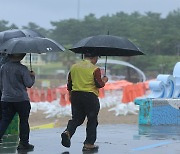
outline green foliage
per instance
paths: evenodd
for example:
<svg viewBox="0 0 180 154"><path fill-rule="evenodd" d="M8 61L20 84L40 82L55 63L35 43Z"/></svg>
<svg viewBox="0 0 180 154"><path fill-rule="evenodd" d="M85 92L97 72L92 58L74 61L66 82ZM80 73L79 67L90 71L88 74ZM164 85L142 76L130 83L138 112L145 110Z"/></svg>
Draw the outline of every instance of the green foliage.
<svg viewBox="0 0 180 154"><path fill-rule="evenodd" d="M107 34L109 30L110 35L114 35L128 38L130 40L143 51L147 55L143 56L130 57L129 62L133 64L151 76L155 76L160 73L172 73L173 68L176 62L179 61L180 49L180 8L171 12L163 19L159 13L147 12L145 14L141 14L136 11L130 14L122 12L117 12L116 14L103 16L97 19L94 14L90 14L86 16L82 20L72 19L51 22L53 29L48 30L38 26L34 23L30 22L27 26L22 27L24 28L29 28L38 31L45 36L51 38L55 40L59 43L66 47L67 51L63 53L53 54L49 56L44 56L44 59L48 62L52 61L61 63L61 67L67 71L73 63L74 63L79 59L81 55L76 55L68 50L71 46L83 38L95 35L103 34ZM0 31L1 31L13 28L18 28L14 24L9 26L8 21L0 20ZM50 67L48 71L48 65L47 70L43 70L43 72L51 72L54 68L59 69L53 63L51 69ZM115 72L119 69L115 66L109 66ZM118 58L123 60L128 61L128 60L122 57Z"/></svg>
<svg viewBox="0 0 180 154"><path fill-rule="evenodd" d="M21 28L26 29L31 29L38 32L44 36L46 37L50 37L50 33L51 35L50 30L47 30L41 27L34 23L30 22L29 22L27 26L24 26Z"/></svg>
<svg viewBox="0 0 180 154"><path fill-rule="evenodd" d="M8 27L9 22L4 20L0 20L0 31L5 31L6 30L18 28L15 24L13 24L9 26Z"/></svg>

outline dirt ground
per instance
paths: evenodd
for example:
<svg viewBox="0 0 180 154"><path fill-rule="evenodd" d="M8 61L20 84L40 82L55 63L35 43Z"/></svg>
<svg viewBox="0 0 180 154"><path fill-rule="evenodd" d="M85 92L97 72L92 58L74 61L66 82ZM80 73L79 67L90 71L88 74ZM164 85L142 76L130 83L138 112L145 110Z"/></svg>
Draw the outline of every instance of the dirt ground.
<svg viewBox="0 0 180 154"><path fill-rule="evenodd" d="M125 115L115 116L114 111L108 111L109 108L104 108L100 110L99 115L99 125L106 124L137 124L138 122L138 115ZM68 121L71 117L70 116L57 118L46 118L47 115L43 113L45 112L40 110L35 113L33 113L30 115L29 122L31 127L50 123L55 123L55 127L64 127L66 126Z"/></svg>

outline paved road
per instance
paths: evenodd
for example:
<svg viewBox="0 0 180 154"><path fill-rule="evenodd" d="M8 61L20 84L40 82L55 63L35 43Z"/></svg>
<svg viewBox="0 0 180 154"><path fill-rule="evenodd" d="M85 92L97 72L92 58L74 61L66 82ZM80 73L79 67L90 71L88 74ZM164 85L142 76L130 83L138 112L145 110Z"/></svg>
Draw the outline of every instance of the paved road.
<svg viewBox="0 0 180 154"><path fill-rule="evenodd" d="M100 146L99 150L96 154L157 154L180 154L180 126L155 126L157 127L130 125L124 125L121 124L117 125L98 125L98 137L96 143ZM76 134L72 137L72 147L68 148L63 147L60 142L61 141L60 136L61 132L65 129L61 128L47 129L41 130L37 130L31 131L30 142L35 145L34 151L22 154L86 154L82 152L83 142L85 138L85 127L81 125L77 130ZM0 144L0 153L16 153L17 137L9 136L10 137L5 137L2 144Z"/></svg>

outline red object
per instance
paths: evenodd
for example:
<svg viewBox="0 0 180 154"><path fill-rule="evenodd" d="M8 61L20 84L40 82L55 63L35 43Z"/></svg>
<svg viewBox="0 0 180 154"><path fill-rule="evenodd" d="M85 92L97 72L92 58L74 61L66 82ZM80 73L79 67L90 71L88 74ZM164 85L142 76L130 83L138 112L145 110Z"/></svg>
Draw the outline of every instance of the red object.
<svg viewBox="0 0 180 154"><path fill-rule="evenodd" d="M52 94L52 90L49 88L48 87L46 100L49 102L52 102L53 100Z"/></svg>
<svg viewBox="0 0 180 154"><path fill-rule="evenodd" d="M41 102L45 102L46 100L45 90L43 89L41 89L40 94L40 98Z"/></svg>
<svg viewBox="0 0 180 154"><path fill-rule="evenodd" d="M104 98L105 97L105 93L104 88L100 88L99 91L99 98Z"/></svg>
<svg viewBox="0 0 180 154"><path fill-rule="evenodd" d="M33 102L40 102L40 97L39 90L36 88L34 89Z"/></svg>

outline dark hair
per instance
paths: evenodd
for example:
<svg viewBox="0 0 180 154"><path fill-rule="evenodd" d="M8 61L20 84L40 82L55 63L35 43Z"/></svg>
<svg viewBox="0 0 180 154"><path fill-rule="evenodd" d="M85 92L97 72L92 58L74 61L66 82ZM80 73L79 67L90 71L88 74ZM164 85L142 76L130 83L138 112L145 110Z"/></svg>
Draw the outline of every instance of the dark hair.
<svg viewBox="0 0 180 154"><path fill-rule="evenodd" d="M85 52L84 57L96 57L98 56L101 57L95 53L86 53Z"/></svg>
<svg viewBox="0 0 180 154"><path fill-rule="evenodd" d="M9 56L9 58L18 60L22 60L26 54L27 53L18 53L16 54L11 54L7 55Z"/></svg>

